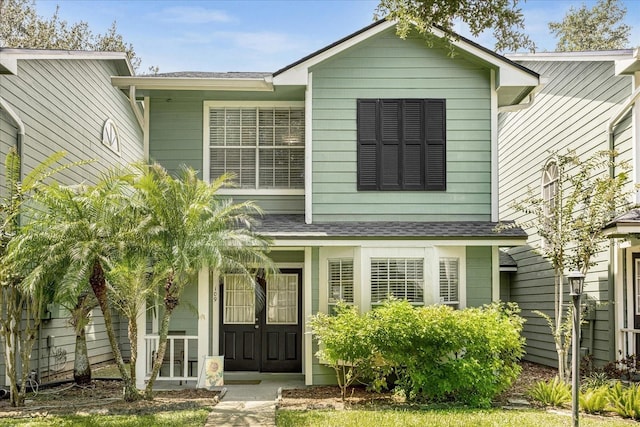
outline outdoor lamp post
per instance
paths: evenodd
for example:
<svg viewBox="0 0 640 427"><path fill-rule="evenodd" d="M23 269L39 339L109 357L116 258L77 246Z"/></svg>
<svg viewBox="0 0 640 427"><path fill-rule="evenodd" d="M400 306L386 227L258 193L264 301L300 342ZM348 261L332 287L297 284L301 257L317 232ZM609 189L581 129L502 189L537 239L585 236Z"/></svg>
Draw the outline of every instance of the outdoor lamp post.
<svg viewBox="0 0 640 427"><path fill-rule="evenodd" d="M574 427L579 427L579 354L580 332L580 309L581 297L583 290L585 275L576 270L568 274L568 280L569 288L573 301L573 316L572 347L572 418Z"/></svg>

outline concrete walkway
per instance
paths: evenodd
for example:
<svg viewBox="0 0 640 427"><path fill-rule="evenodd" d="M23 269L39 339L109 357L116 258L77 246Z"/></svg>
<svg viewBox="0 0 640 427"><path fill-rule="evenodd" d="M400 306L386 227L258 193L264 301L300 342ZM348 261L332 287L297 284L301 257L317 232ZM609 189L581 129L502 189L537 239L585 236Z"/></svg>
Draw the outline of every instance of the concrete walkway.
<svg viewBox="0 0 640 427"><path fill-rule="evenodd" d="M243 373L241 374L226 374L224 379L233 383L230 385L225 385L226 392L222 396L220 401L213 409L209 415L205 427L222 426L275 426L275 407L278 396L278 389L297 388L305 387L302 375L276 374L257 374ZM233 381L255 381L260 380L260 384L250 384L234 385Z"/></svg>

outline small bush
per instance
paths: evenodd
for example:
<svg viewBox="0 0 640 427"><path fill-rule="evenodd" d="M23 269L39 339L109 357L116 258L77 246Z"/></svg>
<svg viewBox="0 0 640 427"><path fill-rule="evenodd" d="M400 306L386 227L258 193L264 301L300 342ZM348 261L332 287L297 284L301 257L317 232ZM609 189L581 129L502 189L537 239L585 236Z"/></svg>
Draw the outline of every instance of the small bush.
<svg viewBox="0 0 640 427"><path fill-rule="evenodd" d="M635 420L640 420L640 384L635 384L628 387L624 387L621 382L617 382L610 390L609 395L609 402L613 411L624 418L631 418Z"/></svg>
<svg viewBox="0 0 640 427"><path fill-rule="evenodd" d="M457 310L444 306L415 307L406 301L392 300L369 312L358 315L356 308L339 310L336 316L316 315L310 323L315 339L321 344L318 356L328 362L339 373L339 364L347 361L349 366L357 366L349 372L369 377L375 390L387 386L387 379L393 376L396 385L408 400L437 402L456 401L475 406L489 406L495 396L510 386L520 372L519 360L523 353L522 325L524 321L518 314L519 310L516 305L494 304L480 308Z"/></svg>
<svg viewBox="0 0 640 427"><path fill-rule="evenodd" d="M601 413L605 411L609 401L609 386L605 385L597 388L590 388L579 394L579 402L581 410L590 414Z"/></svg>
<svg viewBox="0 0 640 427"><path fill-rule="evenodd" d="M606 372L600 371L593 371L589 376L582 378L581 383L581 389L584 391L598 389L602 387L608 387L612 384L612 380Z"/></svg>
<svg viewBox="0 0 640 427"><path fill-rule="evenodd" d="M557 376L553 380L545 381L539 381L529 390L528 395L537 402L544 406L561 407L567 404L571 401L571 389L569 385L561 380Z"/></svg>

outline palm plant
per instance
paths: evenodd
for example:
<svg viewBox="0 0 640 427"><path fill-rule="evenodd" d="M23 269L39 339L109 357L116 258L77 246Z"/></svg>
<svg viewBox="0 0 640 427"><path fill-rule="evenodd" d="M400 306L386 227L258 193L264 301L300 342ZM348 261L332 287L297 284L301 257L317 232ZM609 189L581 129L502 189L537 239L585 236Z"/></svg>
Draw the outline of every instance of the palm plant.
<svg viewBox="0 0 640 427"><path fill-rule="evenodd" d="M21 218L29 201L36 192L44 186L44 181L56 173L84 162L57 164L66 156L64 152L55 153L45 159L24 176L21 169L20 157L15 148L11 148L6 156L5 171L5 191L0 201L0 334L5 340L5 358L7 374L10 384L10 397L12 406L23 406L26 394L26 380L30 370L30 359L33 346L41 320L41 314L45 305L50 302L51 294L45 282L25 284L22 279L25 271L12 261L11 242L23 236L24 228L21 224ZM18 355L20 359L20 373L17 364Z"/></svg>
<svg viewBox="0 0 640 427"><path fill-rule="evenodd" d="M262 212L253 202L234 203L217 195L218 189L229 182L230 177L226 175L209 184L198 179L196 170L184 168L178 178L174 178L158 165L139 166L140 175L134 182L135 196L140 209L150 218L146 235L152 255L154 273L163 280L162 293L163 312L159 330L159 346L155 356L151 375L144 394L152 399L152 387L161 367L166 349L169 326L172 313L178 305L185 286L203 267L243 274L255 285L252 272L257 266L273 270L273 264L267 255L269 240L253 232L254 216Z"/></svg>
<svg viewBox="0 0 640 427"><path fill-rule="evenodd" d="M113 261L129 250L131 245L138 241L134 236L143 222L134 217L126 191L129 175L113 173L104 177L97 185L69 187L53 184L45 187L35 196L36 204L30 212L31 220L24 233L12 242L11 251L14 264L27 263L31 270L24 279L27 286L36 286L51 280L51 272L57 272L56 287L58 296L68 301L89 290L93 292L104 317L105 327L114 357L123 379L125 391L125 400L137 400L140 394L125 367L114 328L105 273L113 266Z"/></svg>

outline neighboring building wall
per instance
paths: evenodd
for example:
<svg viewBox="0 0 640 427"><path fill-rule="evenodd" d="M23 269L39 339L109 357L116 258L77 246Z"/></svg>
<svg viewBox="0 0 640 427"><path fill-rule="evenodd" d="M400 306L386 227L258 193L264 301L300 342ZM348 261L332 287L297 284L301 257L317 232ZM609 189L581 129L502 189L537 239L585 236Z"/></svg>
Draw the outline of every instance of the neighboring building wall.
<svg viewBox="0 0 640 427"><path fill-rule="evenodd" d="M531 189L535 198L540 196L542 170L553 149L564 155L568 149L573 149L584 160L597 151L609 149L606 123L618 106L630 93L630 77L615 77L613 61L561 62L521 60L521 64L550 80L537 96L532 106L521 111L502 113L499 118L500 218L523 222L530 218L511 208L513 203L528 198L527 190ZM537 309L553 316L554 295L553 272L549 263L532 249L540 246L540 239L533 227L526 230L530 235L529 246L514 248L509 252L518 264L518 271L511 276L510 298L519 304L526 319L524 335L527 340L527 352L526 359L553 366L557 365L557 358L552 338L545 320L532 312ZM609 293L608 247L596 257L596 264L590 270L585 283L587 298L597 303L593 340L590 334L591 325L583 327L582 347L589 347L597 362L602 363L616 357L613 351L615 326L612 321L614 305L608 302L614 297ZM629 126L627 121L618 127L620 135L616 139L616 147L626 159L630 158L630 132L622 129Z"/></svg>
<svg viewBox="0 0 640 427"><path fill-rule="evenodd" d="M424 40L419 38L399 39L392 28L313 68L313 222L334 221L371 221L382 220L405 221L440 221L490 220L490 139L490 73L488 69L467 60L460 54L451 59L446 49L426 49ZM447 132L447 191L356 191L357 162L356 157L356 101L360 98L446 98Z"/></svg>
<svg viewBox="0 0 640 427"><path fill-rule="evenodd" d="M107 168L140 160L142 156L142 131L135 118L128 99L122 92L111 85L110 76L120 74L115 62L107 60L18 60L18 75L0 75L0 94L19 115L26 128L26 136L23 142L23 174L30 171L50 154L59 151L68 152L64 162L73 162L92 159L97 160L89 164L71 168L56 175L55 179L66 184L95 181ZM73 369L75 334L68 324L66 311L58 307L53 307L51 319L42 324L40 341L36 341L32 358L32 369L39 369L46 378L47 370L52 374ZM112 360L112 352L106 335L100 309L93 311L93 320L87 330L87 341L91 362L96 363ZM2 163L10 147L15 145L17 129L4 112L0 112L0 156ZM120 142L120 155L102 143L103 126L107 119L113 120L117 125ZM55 337L51 342L53 346L47 347L47 337ZM0 371L4 373L4 361L0 366ZM4 167L0 181L4 183Z"/></svg>

